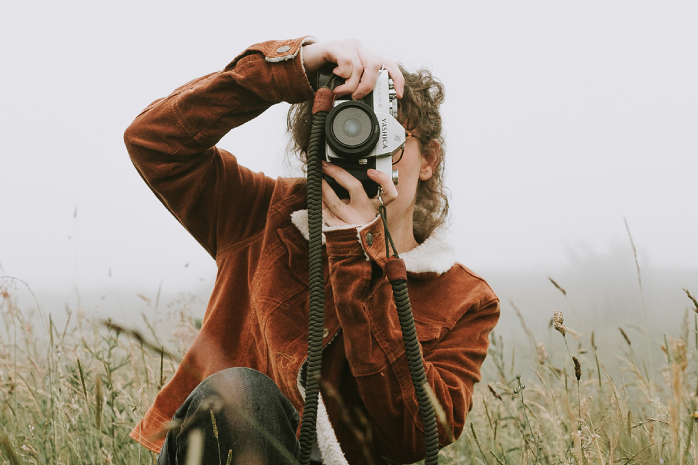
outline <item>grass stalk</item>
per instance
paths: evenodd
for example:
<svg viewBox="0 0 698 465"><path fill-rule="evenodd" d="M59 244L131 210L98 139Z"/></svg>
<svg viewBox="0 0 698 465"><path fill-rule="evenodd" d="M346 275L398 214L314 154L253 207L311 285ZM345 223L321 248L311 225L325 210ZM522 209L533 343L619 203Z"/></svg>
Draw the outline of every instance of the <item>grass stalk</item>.
<svg viewBox="0 0 698 465"><path fill-rule="evenodd" d="M95 385L95 427L98 433L101 431L102 421L103 400L102 383L101 377L97 374Z"/></svg>
<svg viewBox="0 0 698 465"><path fill-rule="evenodd" d="M655 393L654 384L654 364L652 354L650 338L651 337L650 328L647 312L644 289L642 282L641 271L637 255L637 252L627 220L624 216L625 224L629 239L631 245L636 266L638 281L642 303L643 317L646 334L647 353L649 360L651 377L648 380L650 384L650 392L653 398ZM652 404L653 412L653 416L656 416L656 408Z"/></svg>
<svg viewBox="0 0 698 465"><path fill-rule="evenodd" d="M488 461L486 456L483 450L479 440L473 424L471 423L470 422L470 427L472 434L473 437L481 455L484 462L488 465L490 465L490 462Z"/></svg>

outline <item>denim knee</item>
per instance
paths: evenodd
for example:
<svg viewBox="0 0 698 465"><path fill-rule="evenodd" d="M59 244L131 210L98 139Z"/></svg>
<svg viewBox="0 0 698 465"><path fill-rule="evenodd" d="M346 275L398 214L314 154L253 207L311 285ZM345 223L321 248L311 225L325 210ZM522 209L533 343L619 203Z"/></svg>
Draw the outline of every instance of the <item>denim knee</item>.
<svg viewBox="0 0 698 465"><path fill-rule="evenodd" d="M200 402L206 399L217 398L230 408L252 412L263 406L273 403L287 401L274 382L264 374L251 368L239 367L233 367L214 373L201 382L190 395L192 402Z"/></svg>
<svg viewBox="0 0 698 465"><path fill-rule="evenodd" d="M299 420L298 413L287 398L280 391L274 382L267 376L253 369L241 367L235 367L220 371L206 378L190 395L188 409L204 410L213 412L217 418L233 427L249 430L271 429L270 434L281 433L281 431L276 431L279 427L296 428Z"/></svg>
<svg viewBox="0 0 698 465"><path fill-rule="evenodd" d="M298 413L287 398L282 394L274 382L264 374L250 368L230 368L213 374L199 384L176 413L174 419L180 425L169 434L161 452L172 458L160 457L159 463L175 463L174 456L182 457L188 446L190 433L197 429L204 437L204 457L208 460L227 462L226 457L230 454L235 464L240 453L249 458L251 454L263 463L292 463L299 450L295 434L299 420Z"/></svg>

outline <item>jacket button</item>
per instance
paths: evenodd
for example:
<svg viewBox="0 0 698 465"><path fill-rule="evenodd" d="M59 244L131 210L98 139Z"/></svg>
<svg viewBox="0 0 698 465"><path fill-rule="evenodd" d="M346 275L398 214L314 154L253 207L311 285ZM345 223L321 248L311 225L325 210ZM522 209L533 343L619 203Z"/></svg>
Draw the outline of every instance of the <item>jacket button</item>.
<svg viewBox="0 0 698 465"><path fill-rule="evenodd" d="M373 237L371 233L369 231L366 236L366 241L369 247L373 245Z"/></svg>
<svg viewBox="0 0 698 465"><path fill-rule="evenodd" d="M323 331L323 339L328 337L329 335L329 330L328 328L324 328Z"/></svg>
<svg viewBox="0 0 698 465"><path fill-rule="evenodd" d="M289 46L285 45L287 46L282 46L277 49L276 52L279 53L284 53L289 51L290 50L290 46Z"/></svg>

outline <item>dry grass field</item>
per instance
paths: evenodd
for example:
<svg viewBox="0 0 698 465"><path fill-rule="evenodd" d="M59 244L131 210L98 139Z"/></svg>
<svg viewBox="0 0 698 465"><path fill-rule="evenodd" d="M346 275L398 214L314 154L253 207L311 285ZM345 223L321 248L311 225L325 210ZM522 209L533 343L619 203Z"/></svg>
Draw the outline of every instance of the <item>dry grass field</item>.
<svg viewBox="0 0 698 465"><path fill-rule="evenodd" d="M619 330L616 336L624 349L619 353L601 353L594 332L583 336L566 326L562 312L550 316L550 330L563 343L564 350L549 354L519 313L523 335L529 346L530 359L513 361L513 351L496 332L492 334L490 353L483 368L483 381L476 386L473 409L468 418L466 428L458 442L442 451L440 463L449 464L698 464L696 449L698 435L698 314L698 302L687 292L684 320L676 332L655 343ZM66 307L65 322L58 325L33 302L31 290L22 282L12 278L0 279L0 464L137 464L154 463L156 456L128 438L128 433L161 387L173 373L181 356L194 339L198 324L185 302L174 302L151 318L144 318L138 333L91 317L80 310ZM653 366L641 356L648 350L662 353L662 366Z"/></svg>

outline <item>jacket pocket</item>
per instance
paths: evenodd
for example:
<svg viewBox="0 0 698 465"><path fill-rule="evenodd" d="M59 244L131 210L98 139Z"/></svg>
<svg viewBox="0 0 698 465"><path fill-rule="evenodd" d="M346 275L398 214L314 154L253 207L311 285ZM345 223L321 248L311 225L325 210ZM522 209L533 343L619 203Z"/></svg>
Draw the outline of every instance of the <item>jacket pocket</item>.
<svg viewBox="0 0 698 465"><path fill-rule="evenodd" d="M436 341L441 338L442 333L446 328L442 325L415 320L415 325L417 333L418 340L423 343L427 343Z"/></svg>

